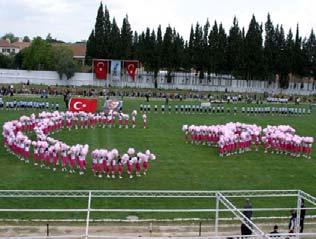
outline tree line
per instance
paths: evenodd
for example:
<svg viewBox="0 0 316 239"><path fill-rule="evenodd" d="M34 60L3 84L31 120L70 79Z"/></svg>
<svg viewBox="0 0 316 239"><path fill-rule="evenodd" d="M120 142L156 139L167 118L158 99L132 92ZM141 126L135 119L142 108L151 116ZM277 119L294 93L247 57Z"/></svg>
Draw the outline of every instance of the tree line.
<svg viewBox="0 0 316 239"><path fill-rule="evenodd" d="M300 77L307 76L316 77L316 39L313 28L308 37L301 38L298 24L294 34L291 28L286 34L281 24L274 25L269 13L265 24L259 23L253 14L247 30L239 25L237 18L233 18L233 23L227 33L222 24L216 21L211 25L208 19L204 25L196 24L191 26L189 39L185 40L176 30L169 25L163 33L160 25L157 30L148 28L140 33L132 30L127 15L123 20L121 28L119 28L115 19L110 20L109 10L101 2L97 12L96 22L87 42L86 63L90 65L93 58L120 59L139 59L147 71L154 72L155 76L161 70L167 70L169 74L176 71L182 71L191 72L192 68L198 73L200 78L209 78L214 74L228 74L241 79L274 81L277 74L280 80L281 87L287 87L289 74Z"/></svg>

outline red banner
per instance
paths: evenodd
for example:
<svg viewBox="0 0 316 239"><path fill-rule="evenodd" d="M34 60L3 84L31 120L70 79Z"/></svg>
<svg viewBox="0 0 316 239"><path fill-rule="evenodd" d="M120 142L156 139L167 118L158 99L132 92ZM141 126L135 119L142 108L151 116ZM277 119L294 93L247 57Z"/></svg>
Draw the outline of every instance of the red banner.
<svg viewBox="0 0 316 239"><path fill-rule="evenodd" d="M136 72L136 71L138 67L138 61L124 61L124 67L126 70L129 76L134 80L135 80Z"/></svg>
<svg viewBox="0 0 316 239"><path fill-rule="evenodd" d="M96 75L96 78L102 80L106 80L108 71L108 62L109 61L105 60L94 59L93 61L94 71Z"/></svg>
<svg viewBox="0 0 316 239"><path fill-rule="evenodd" d="M95 113L97 108L97 99L78 98L71 98L71 101L70 99L68 110L74 112L78 112L83 111L89 113Z"/></svg>

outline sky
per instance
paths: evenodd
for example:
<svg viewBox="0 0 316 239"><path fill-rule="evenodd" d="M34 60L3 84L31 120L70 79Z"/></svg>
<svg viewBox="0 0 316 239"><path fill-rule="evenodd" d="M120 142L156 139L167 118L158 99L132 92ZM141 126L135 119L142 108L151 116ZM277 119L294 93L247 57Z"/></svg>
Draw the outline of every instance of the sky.
<svg viewBox="0 0 316 239"><path fill-rule="evenodd" d="M109 10L111 20L114 16L120 27L123 19L127 14L133 30L140 32L144 30L148 27L156 29L160 23L163 30L169 25L175 28L186 40L188 39L191 25L197 22L204 25L208 18L212 27L214 20L222 22L227 32L231 26L235 15L238 19L239 25L247 30L251 18L254 13L258 22L265 23L268 11L270 13L274 24L283 24L286 33L291 27L294 33L298 22L300 29L300 34L304 37L309 35L312 28L316 29L316 19L315 15L316 7L316 0L198 0L103 0L103 4L106 4ZM47 34L51 33L52 37L68 42L73 42L87 39L91 31L94 27L97 10L101 0L0 0L0 37L9 31L20 37L27 35L31 37L40 36L46 38Z"/></svg>

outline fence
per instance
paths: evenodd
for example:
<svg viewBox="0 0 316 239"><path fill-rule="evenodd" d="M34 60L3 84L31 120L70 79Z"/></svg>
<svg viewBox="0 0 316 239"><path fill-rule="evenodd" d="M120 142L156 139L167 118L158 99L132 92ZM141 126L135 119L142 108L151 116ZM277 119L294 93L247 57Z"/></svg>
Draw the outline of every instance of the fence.
<svg viewBox="0 0 316 239"><path fill-rule="evenodd" d="M220 221L226 218L228 212L233 214L234 218L244 224L253 234L244 238L271 238L272 235L264 232L252 219L245 216L244 211L264 212L283 211L288 211L292 208L278 208L280 207L243 209L237 207L232 201L232 199L249 198L262 200L265 198L295 198L297 218L300 218L302 199L313 207L305 208L310 212L316 211L316 198L300 190L256 190L250 191L246 190L236 191L158 191L108 190L72 191L52 190L48 191L36 190L0 190L0 200L6 199L10 201L14 201L13 205L16 205L16 200L21 199L29 201L38 198L47 200L52 199L58 205L58 199L62 199L66 205L66 199L84 200L86 206L69 208L29 208L25 202L18 208L4 208L0 208L0 213L39 213L54 214L60 212L65 213L69 212L80 213L84 213L85 228L84 233L55 236L48 235L44 238L111 238L110 236L90 233L91 213L111 213L115 212L120 213L124 212L145 213L205 213L214 214L214 231L206 238L221 238L234 237L234 235L227 235L223 236L219 230ZM215 206L200 208L189 207L183 208L176 207L172 208L153 207L147 208L117 208L105 207L104 203L93 206L93 202L99 199L106 200L110 203L122 198L123 205L128 200L138 199L181 200L185 199L190 201L192 206L198 199L215 200ZM316 238L316 229L308 233L299 233L300 226L297 222L294 234L278 234L281 236L289 236L297 238ZM17 238L43 238L34 236L30 237L26 236L20 236ZM175 238L186 237L185 233L180 237ZM7 236L2 238L16 238ZM71 221L77 221L73 217ZM20 219L14 219L16 222Z"/></svg>

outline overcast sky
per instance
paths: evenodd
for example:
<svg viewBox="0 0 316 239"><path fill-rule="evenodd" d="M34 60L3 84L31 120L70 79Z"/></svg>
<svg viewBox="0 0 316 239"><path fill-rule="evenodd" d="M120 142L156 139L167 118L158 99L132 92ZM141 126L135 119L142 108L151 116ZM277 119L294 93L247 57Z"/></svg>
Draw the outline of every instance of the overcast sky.
<svg viewBox="0 0 316 239"><path fill-rule="evenodd" d="M253 13L259 22L265 22L267 13L270 12L274 24L280 23L283 24L286 31L291 27L294 31L298 22L300 26L301 35L308 36L312 28L316 29L316 19L315 15L316 7L316 0L198 0L108 0L103 2L109 8L111 20L114 16L120 27L123 18L127 13L133 30L142 31L147 27L156 29L160 23L164 29L169 24L182 34L183 38L188 39L191 24L199 23L204 24L208 18L212 25L215 19L219 22L222 22L227 32L232 24L233 17L237 16L240 26L247 28ZM38 36L46 37L49 32L55 38L71 42L87 39L94 26L97 9L101 0L0 0L0 35L11 32L19 36L27 35L31 37Z"/></svg>

